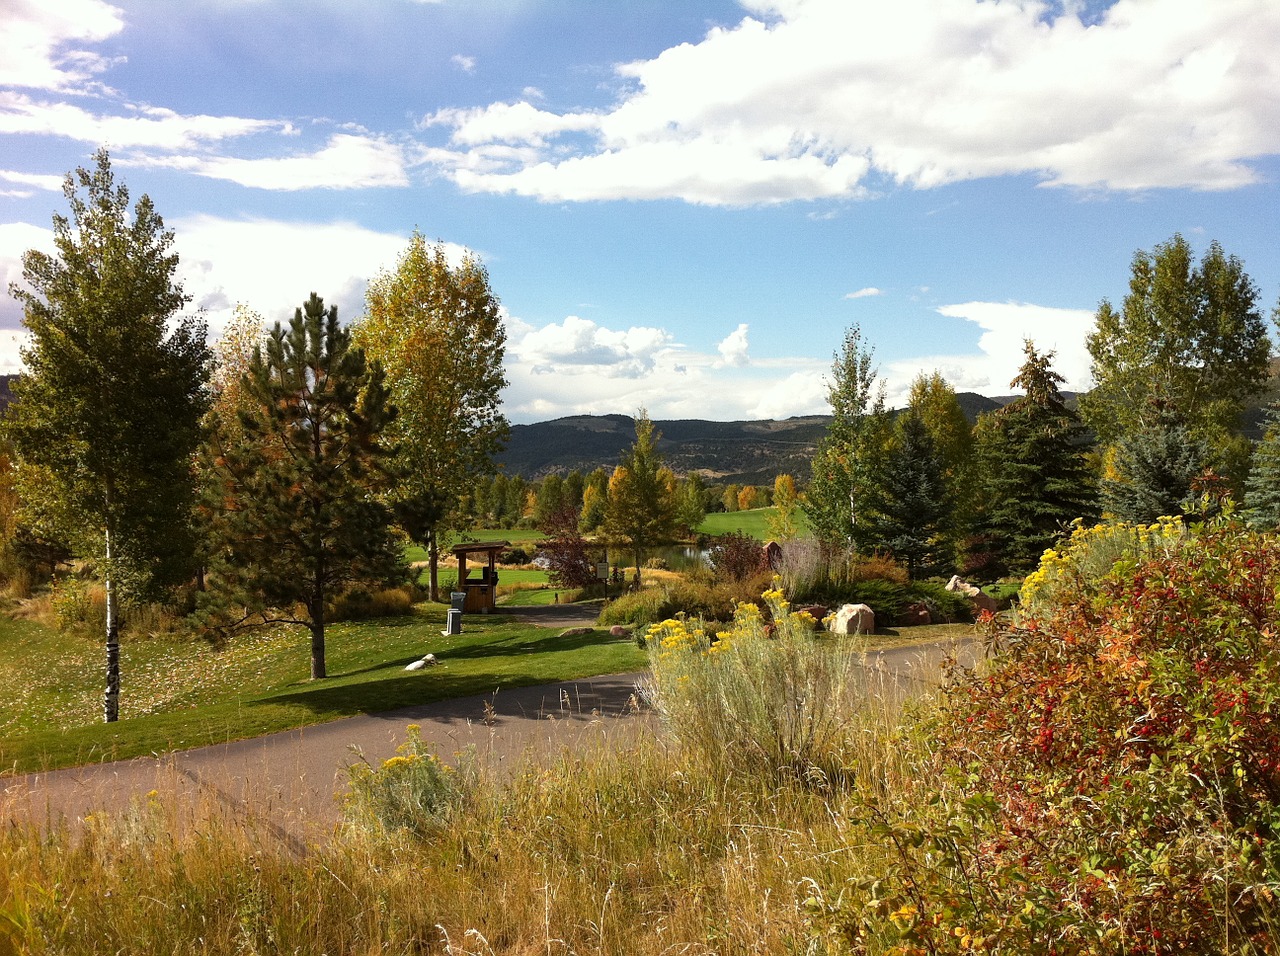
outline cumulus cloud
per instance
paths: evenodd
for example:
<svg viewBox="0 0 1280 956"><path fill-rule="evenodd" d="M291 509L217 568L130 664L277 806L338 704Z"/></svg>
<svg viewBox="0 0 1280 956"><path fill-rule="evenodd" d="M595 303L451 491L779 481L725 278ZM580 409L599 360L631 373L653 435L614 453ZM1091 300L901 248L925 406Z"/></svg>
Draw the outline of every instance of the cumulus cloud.
<svg viewBox="0 0 1280 956"><path fill-rule="evenodd" d="M880 289L873 287L866 287L846 294L844 298L849 300L879 296L883 294Z"/></svg>
<svg viewBox="0 0 1280 956"><path fill-rule="evenodd" d="M55 91L80 90L110 65L109 61L88 49L85 45L103 41L120 32L124 25L120 10L101 0L60 0L56 4L44 0L8 0L2 5L4 26L0 33L0 85Z"/></svg>
<svg viewBox="0 0 1280 956"><path fill-rule="evenodd" d="M1162 187L1232 188L1257 180L1251 161L1280 152L1280 64L1271 53L1280 41L1280 4L1267 0L1120 0L1086 21L1080 4L973 0L900 0L891 4L856 4L841 0L749 0L744 20L615 71L624 89L614 107L598 114L554 113L521 103L436 113L432 122L452 128L450 143L433 157L467 190L526 195L549 201L621 198L677 198L705 204L747 204L862 195L882 181L923 188L982 177L1028 173L1047 185L1137 190ZM506 166L477 166L467 155L491 143L533 146L539 155L512 154Z"/></svg>
<svg viewBox="0 0 1280 956"><path fill-rule="evenodd" d="M701 353L678 342L669 330L653 327L611 328L577 316L536 328L516 318L508 321L508 347L506 369L510 383L504 397L507 413L513 421L526 422L577 414L630 413L643 406L656 418L761 419L827 412L821 373L827 363L806 358L776 358L763 363L727 364L722 346L714 353ZM745 348L746 326L742 326L723 341L732 343L740 338Z"/></svg>
<svg viewBox="0 0 1280 956"><path fill-rule="evenodd" d="M973 322L982 330L977 343L978 352L973 354L936 354L919 356L887 363L884 372L888 385L888 397L891 405L905 404L910 383L919 372L938 370L957 391L971 391L994 396L1016 392L1008 385L1024 361L1024 340L1031 340L1040 352L1055 352L1054 369L1066 379L1063 388L1080 392L1091 387L1090 359L1084 342L1093 325L1094 313L1088 310L1055 308L1016 302L969 302L938 307L937 312L944 316Z"/></svg>
<svg viewBox="0 0 1280 956"><path fill-rule="evenodd" d="M736 367L744 366L749 362L748 324L738 324L738 328L719 343L718 348L721 357L725 364Z"/></svg>
<svg viewBox="0 0 1280 956"><path fill-rule="evenodd" d="M363 312L366 283L383 269L392 268L408 245L408 236L377 231L347 222L292 222L263 219L232 219L200 214L171 221L180 258L180 278L195 307L206 310L212 334L218 334L236 303L243 302L271 321L288 319L313 290L330 305L337 305L343 322L353 320ZM451 258L461 259L461 247L452 247Z"/></svg>
<svg viewBox="0 0 1280 956"><path fill-rule="evenodd" d="M408 159L402 147L383 138L343 134L334 134L321 150L289 156L249 159L220 156L134 156L125 158L121 164L178 169L211 178L231 181L247 187L283 191L323 188L330 189L407 186L409 182L407 173Z"/></svg>

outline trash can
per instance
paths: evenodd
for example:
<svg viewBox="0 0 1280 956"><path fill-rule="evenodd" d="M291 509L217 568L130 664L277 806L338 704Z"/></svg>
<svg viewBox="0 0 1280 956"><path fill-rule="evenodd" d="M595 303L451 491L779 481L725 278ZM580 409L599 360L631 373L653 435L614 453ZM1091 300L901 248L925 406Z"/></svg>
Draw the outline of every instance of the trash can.
<svg viewBox="0 0 1280 956"><path fill-rule="evenodd" d="M466 592L450 592L450 609L461 613L464 609L466 598Z"/></svg>

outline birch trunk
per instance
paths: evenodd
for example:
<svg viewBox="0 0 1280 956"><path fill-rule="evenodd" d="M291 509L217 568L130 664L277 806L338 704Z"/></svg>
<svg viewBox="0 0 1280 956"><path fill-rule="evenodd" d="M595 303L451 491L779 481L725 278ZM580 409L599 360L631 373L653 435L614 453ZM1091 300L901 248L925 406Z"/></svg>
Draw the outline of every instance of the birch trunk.
<svg viewBox="0 0 1280 956"><path fill-rule="evenodd" d="M118 721L119 711L120 683L120 659L119 630L116 587L114 581L114 573L111 567L112 548L110 530L106 535L107 576L105 581L106 603L106 686L104 696L103 714L105 723Z"/></svg>

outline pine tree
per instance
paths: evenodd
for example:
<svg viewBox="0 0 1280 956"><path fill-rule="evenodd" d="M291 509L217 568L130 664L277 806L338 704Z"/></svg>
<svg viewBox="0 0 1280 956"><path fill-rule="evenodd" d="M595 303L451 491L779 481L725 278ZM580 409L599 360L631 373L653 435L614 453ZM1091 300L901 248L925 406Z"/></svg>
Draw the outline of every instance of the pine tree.
<svg viewBox="0 0 1280 956"><path fill-rule="evenodd" d="M985 417L977 431L980 511L979 528L1002 566L1019 572L1034 569L1045 549L1051 546L1073 519L1095 515L1095 493L1083 455L1085 436L1076 414L1065 405L1059 386L1064 379L1051 368L1052 353L1041 355L1029 340L1025 345L1026 360L1010 386L1025 390L1024 396Z"/></svg>
<svg viewBox="0 0 1280 956"><path fill-rule="evenodd" d="M877 538L907 569L912 578L940 571L946 566L953 552L949 536L952 504L946 481L944 459L919 414L908 412L899 418L896 426L897 440L893 450L887 459L880 491L876 529Z"/></svg>
<svg viewBox="0 0 1280 956"><path fill-rule="evenodd" d="M389 530L391 515L376 493L384 489L386 449L378 438L393 416L380 371L350 341L350 332L339 325L336 307L327 309L315 293L296 311L287 331L277 322L262 348L257 349L242 384L249 408L241 414L241 434L215 435L209 450L207 512L215 545L211 567L212 593L204 600L204 620L225 635L243 626L283 621L306 626L311 634L311 676L326 677L325 646L326 603L354 582L385 582L398 572L403 557Z"/></svg>
<svg viewBox="0 0 1280 956"><path fill-rule="evenodd" d="M174 278L179 256L171 250L173 239L146 195L136 202L130 219L128 190L114 182L107 151L98 151L94 170L78 169L63 187L72 218L54 215L54 256L32 250L23 256L25 289L14 285L9 290L22 304L31 343L22 351L26 369L6 426L23 468L37 472L44 493L34 502L33 531L69 544L79 556L93 559L106 584L106 686L103 711L106 722L118 720L120 691L119 604L124 596L154 596L193 575L195 547L192 514L195 493L192 461L208 399L209 354L203 322L188 318L173 322L189 299Z"/></svg>

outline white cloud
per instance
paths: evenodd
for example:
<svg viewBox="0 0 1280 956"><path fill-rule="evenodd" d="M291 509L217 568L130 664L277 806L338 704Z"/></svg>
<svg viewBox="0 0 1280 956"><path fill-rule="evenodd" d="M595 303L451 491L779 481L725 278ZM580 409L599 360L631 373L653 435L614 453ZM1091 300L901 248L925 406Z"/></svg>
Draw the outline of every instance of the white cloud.
<svg viewBox="0 0 1280 956"><path fill-rule="evenodd" d="M379 232L345 222L289 222L260 219L239 220L200 215L167 222L174 229L180 260L180 277L196 308L205 308L213 334L219 333L237 302L245 303L271 321L287 320L313 290L329 305L337 305L343 322L353 320L363 313L365 286L380 270L392 268L408 245L408 236ZM452 256L460 258L461 250L453 247Z"/></svg>
<svg viewBox="0 0 1280 956"><path fill-rule="evenodd" d="M1076 3L1056 7L1036 0L907 0L878 4L830 0L753 0L744 4L754 16L616 70L627 88L614 108L598 116L537 110L526 103L436 113L433 122L454 127L453 149L434 156L465 189L559 200L675 197L706 204L746 204L861 195L880 178L920 188L982 177L1029 173L1046 184L1133 190L1162 187L1233 188L1256 180L1251 161L1280 151L1280 7L1274 0L1118 0L1086 27ZM506 167L477 169L465 153L496 142L537 147L538 159L515 155ZM567 133L591 134L588 142L564 138Z"/></svg>
<svg viewBox="0 0 1280 956"><path fill-rule="evenodd" d="M120 32L124 26L121 10L99 0L58 0L57 4L43 0L6 0L1 6L4 24L0 32L0 85L49 90L70 90L82 87L110 65L102 57L84 48L83 44L101 42Z"/></svg>
<svg viewBox="0 0 1280 956"><path fill-rule="evenodd" d="M846 294L844 298L849 300L879 296L883 294L880 289L873 287L866 287Z"/></svg>
<svg viewBox="0 0 1280 956"><path fill-rule="evenodd" d="M50 191L61 191L64 181L64 177L60 176L41 174L32 174L0 169L0 180Z"/></svg>
<svg viewBox="0 0 1280 956"><path fill-rule="evenodd" d="M185 116L168 109L149 107L126 107L131 115L110 115L96 114L66 102L44 102L19 93L0 91L0 133L55 135L93 144L106 144L114 148L124 147L157 148L169 150L187 149L205 143L262 132L292 133L294 128L286 122L206 115Z"/></svg>
<svg viewBox="0 0 1280 956"><path fill-rule="evenodd" d="M406 171L408 160L401 146L381 138L346 134L334 134L325 147L315 152L291 156L250 159L227 157L177 156L157 157L128 156L120 164L179 169L210 178L232 181L244 186L269 190L290 191L319 188L340 189L407 186L409 181Z"/></svg>
<svg viewBox="0 0 1280 956"><path fill-rule="evenodd" d="M504 396L507 414L513 421L526 422L577 414L630 413L643 406L656 418L758 419L824 413L828 410L820 374L828 363L804 358L773 359L764 363L728 364L720 349L714 354L696 352L677 342L668 330L648 326L616 330L574 315L561 321L536 328L518 319L509 320L506 370L511 383ZM742 326L724 340L729 343L741 336L745 347L746 327Z"/></svg>
<svg viewBox="0 0 1280 956"><path fill-rule="evenodd" d="M464 72L469 74L474 72L476 67L477 62L475 57L459 54L455 54L449 59L452 63Z"/></svg>
<svg viewBox="0 0 1280 956"><path fill-rule="evenodd" d="M748 324L739 324L736 330L719 343L718 350L725 364L736 367L741 367L747 365L749 360Z"/></svg>
<svg viewBox="0 0 1280 956"><path fill-rule="evenodd" d="M939 371L957 391L970 391L993 396L1016 393L1009 385L1024 361L1024 340L1030 339L1041 353L1054 352L1053 368L1066 379L1063 389L1078 391L1091 388L1090 360L1084 341L1094 325L1094 313L1088 310L1055 308L1022 303L969 302L939 307L937 311L940 315L972 321L983 330L977 342L978 354L940 354L919 356L887 363L884 372L888 385L889 405L904 405L911 382L920 371Z"/></svg>

